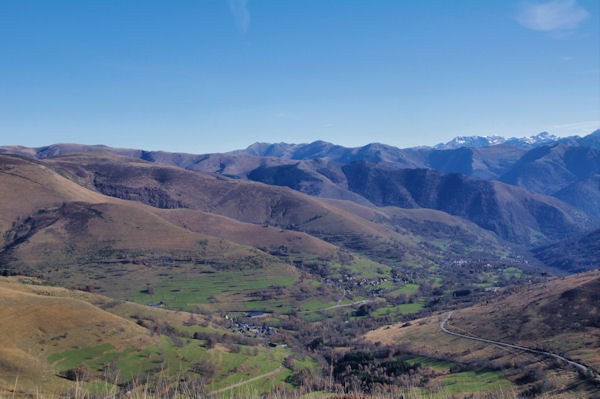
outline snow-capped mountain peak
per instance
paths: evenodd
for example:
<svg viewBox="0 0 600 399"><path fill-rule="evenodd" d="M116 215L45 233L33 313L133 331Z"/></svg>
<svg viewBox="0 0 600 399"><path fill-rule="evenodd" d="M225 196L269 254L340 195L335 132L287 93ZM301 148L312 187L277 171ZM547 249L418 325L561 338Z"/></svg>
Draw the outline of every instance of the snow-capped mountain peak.
<svg viewBox="0 0 600 399"><path fill-rule="evenodd" d="M440 143L433 147L436 149L455 149L463 147L476 148L503 144L510 145L515 145L521 147L530 147L557 142L560 138L557 136L544 131L534 136L519 138L514 137L507 139L501 136L459 136L445 143Z"/></svg>

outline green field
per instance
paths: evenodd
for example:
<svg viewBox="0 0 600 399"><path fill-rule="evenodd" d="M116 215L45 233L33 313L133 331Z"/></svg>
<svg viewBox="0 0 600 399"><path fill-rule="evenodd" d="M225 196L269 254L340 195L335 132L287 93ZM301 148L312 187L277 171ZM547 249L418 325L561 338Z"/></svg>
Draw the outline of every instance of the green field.
<svg viewBox="0 0 600 399"><path fill-rule="evenodd" d="M204 273L199 277L195 276L191 277L181 275L170 278L156 278L150 285L140 286L128 295L126 299L146 305L163 301L166 307L190 310L196 309L197 305L228 301L227 296L235 296L243 302L244 295L269 288L290 286L296 283L298 279L294 276L282 276L270 275L264 271L230 271L217 273Z"/></svg>
<svg viewBox="0 0 600 399"><path fill-rule="evenodd" d="M403 287L399 289L393 291L389 294L395 295L399 295L401 294L408 295L413 295L419 288L419 284L414 284L408 283L410 284L407 284Z"/></svg>
<svg viewBox="0 0 600 399"><path fill-rule="evenodd" d="M116 349L112 344L103 344L98 346L82 348L55 354L49 356L47 360L51 363L58 362L55 366L56 371L64 371L78 366L83 363L87 363L103 355L104 353Z"/></svg>
<svg viewBox="0 0 600 399"><path fill-rule="evenodd" d="M500 388L507 388L513 385L510 381L505 378L503 374L499 371L479 370L467 371L451 374L441 379L440 383L446 392L454 394L477 392L485 392L497 390Z"/></svg>
<svg viewBox="0 0 600 399"><path fill-rule="evenodd" d="M288 349L238 345L236 352L224 348L206 349L204 341L188 339L176 345L172 338L162 335L160 344L140 349L130 348L120 351L108 344L68 351L51 355L48 360L55 363L55 369L58 373L86 364L92 372L102 373L105 366L117 366L120 382L147 376L151 378L158 376L175 376L181 374L195 375L197 364L209 365L214 381L208 385L209 391L226 387L278 369L282 364L284 359L292 353ZM273 386L282 382L291 372L287 369L283 369L278 375L256 381L243 387L259 393L267 392ZM104 392L110 383L100 380L93 380L85 385L93 392ZM315 367L316 363L307 357L295 361L297 367ZM241 392L240 388L231 392Z"/></svg>
<svg viewBox="0 0 600 399"><path fill-rule="evenodd" d="M455 366L455 363L448 361L439 360L420 356L418 357L405 356L400 358L400 359L405 361L410 364L419 364L424 367L429 367L437 371L446 372L450 372L451 368Z"/></svg>
<svg viewBox="0 0 600 399"><path fill-rule="evenodd" d="M503 273L504 277L508 279L513 278L521 278L523 274L523 271L515 267L509 267L505 269L504 268Z"/></svg>
<svg viewBox="0 0 600 399"><path fill-rule="evenodd" d="M304 302L301 307L302 310L312 311L321 309L336 305L337 303L336 301L324 302L317 300L312 300L310 301Z"/></svg>
<svg viewBox="0 0 600 399"><path fill-rule="evenodd" d="M399 314L403 314L416 313L424 307L424 301L420 301L418 302L410 303L398 305L392 305L379 308L373 312L372 311L372 316L377 317L383 317L387 315L394 316Z"/></svg>

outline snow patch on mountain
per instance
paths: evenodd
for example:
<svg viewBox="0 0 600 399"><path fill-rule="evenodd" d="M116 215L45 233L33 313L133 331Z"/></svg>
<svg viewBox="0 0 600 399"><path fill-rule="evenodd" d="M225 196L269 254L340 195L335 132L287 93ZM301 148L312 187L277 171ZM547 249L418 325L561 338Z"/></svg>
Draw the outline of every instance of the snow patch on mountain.
<svg viewBox="0 0 600 399"><path fill-rule="evenodd" d="M506 145L513 145L521 147L532 147L540 145L554 143L561 139L557 136L547 132L543 132L534 136L519 138L515 138L515 137L507 139L501 136L459 136L445 143L437 144L434 148L439 150L450 149L455 149L463 147L476 148L503 144Z"/></svg>

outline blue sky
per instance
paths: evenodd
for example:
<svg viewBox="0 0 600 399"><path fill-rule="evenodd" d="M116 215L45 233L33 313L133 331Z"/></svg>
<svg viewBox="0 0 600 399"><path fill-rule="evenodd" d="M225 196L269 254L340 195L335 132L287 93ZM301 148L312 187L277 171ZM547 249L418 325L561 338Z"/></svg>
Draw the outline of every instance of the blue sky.
<svg viewBox="0 0 600 399"><path fill-rule="evenodd" d="M71 142L198 153L226 151L245 147L254 142L308 142L320 139L352 147L377 141L401 147L436 144L458 135L530 136L544 130L560 135L585 134L600 126L600 6L597 0L516 1L446 0L383 1L325 0L282 1L256 0L164 0L0 0L0 145L16 144L38 146L59 142Z"/></svg>

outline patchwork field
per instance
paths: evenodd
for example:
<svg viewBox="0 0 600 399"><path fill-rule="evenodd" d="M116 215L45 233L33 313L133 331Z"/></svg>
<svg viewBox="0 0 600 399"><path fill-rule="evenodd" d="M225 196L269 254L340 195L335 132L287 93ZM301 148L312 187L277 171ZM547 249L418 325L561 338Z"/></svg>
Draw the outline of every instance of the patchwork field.
<svg viewBox="0 0 600 399"><path fill-rule="evenodd" d="M218 390L266 373L281 369L276 376L258 379L251 384L252 392L265 392L275 385L282 383L292 371L282 366L284 360L294 354L288 349L279 347L271 348L262 341L243 337L232 333L203 315L144 306L128 302L122 302L94 294L40 285L38 281L26 278L0 278L0 316L4 322L0 326L1 359L0 366L0 395L26 395L42 388L46 395L63 393L76 386L76 378L88 389L105 391L107 386L119 390L138 380L153 384L159 380L169 380L185 374L210 390ZM309 358L298 357L294 363L297 368L313 368L317 365Z"/></svg>

